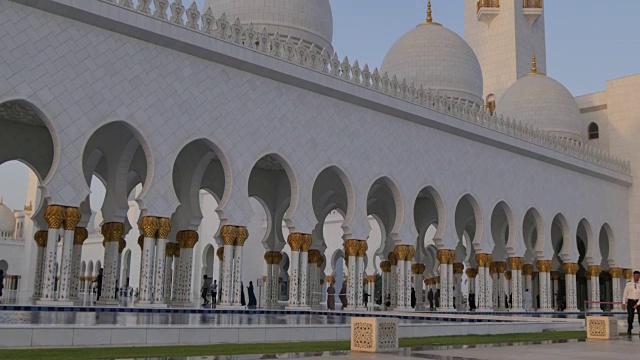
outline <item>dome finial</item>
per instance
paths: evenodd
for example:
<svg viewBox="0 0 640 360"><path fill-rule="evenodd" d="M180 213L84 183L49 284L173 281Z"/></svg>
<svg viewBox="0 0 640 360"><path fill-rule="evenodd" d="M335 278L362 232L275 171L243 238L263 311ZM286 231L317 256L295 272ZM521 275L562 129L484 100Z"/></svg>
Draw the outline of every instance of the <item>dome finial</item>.
<svg viewBox="0 0 640 360"><path fill-rule="evenodd" d="M431 0L428 0L427 7L427 16L426 21L418 25L418 26L431 25L437 25L441 26L442 25L436 22L433 22L432 9Z"/></svg>
<svg viewBox="0 0 640 360"><path fill-rule="evenodd" d="M537 55L533 54L532 59L532 74L537 74L537 61L536 56Z"/></svg>

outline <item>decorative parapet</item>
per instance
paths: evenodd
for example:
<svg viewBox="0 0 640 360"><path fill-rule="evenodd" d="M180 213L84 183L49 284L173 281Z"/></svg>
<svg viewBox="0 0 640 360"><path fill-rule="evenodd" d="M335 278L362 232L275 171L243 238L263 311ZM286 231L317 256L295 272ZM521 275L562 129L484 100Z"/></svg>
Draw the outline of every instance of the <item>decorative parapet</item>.
<svg viewBox="0 0 640 360"><path fill-rule="evenodd" d="M357 60L351 63L346 55L340 62L337 52L331 54L325 49L320 49L314 45L308 46L302 41L295 42L291 37L284 38L278 33L270 36L265 27L259 32L254 29L253 24L243 25L238 18L231 24L224 14L215 20L210 7L203 15L194 1L186 11L181 0L175 0L170 5L168 0L154 0L153 14L150 7L151 0L139 0L136 8L131 0L96 0L116 6L181 27L300 66L407 102L516 138L619 173L630 175L630 162L613 156L597 148L575 140L559 137L548 132L513 119L505 118L501 115L491 114L483 110L483 106L464 100L457 99L437 89L425 89L421 84L418 88L414 83L408 83L406 79L398 79L395 75L383 74L376 67L372 72L366 63L362 68ZM538 3L534 0L526 3Z"/></svg>
<svg viewBox="0 0 640 360"><path fill-rule="evenodd" d="M490 8L499 8L500 6L500 1L498 0L478 0L477 3L477 12L479 12L483 9Z"/></svg>
<svg viewBox="0 0 640 360"><path fill-rule="evenodd" d="M542 9L543 7L543 0L523 0L523 8L533 8Z"/></svg>

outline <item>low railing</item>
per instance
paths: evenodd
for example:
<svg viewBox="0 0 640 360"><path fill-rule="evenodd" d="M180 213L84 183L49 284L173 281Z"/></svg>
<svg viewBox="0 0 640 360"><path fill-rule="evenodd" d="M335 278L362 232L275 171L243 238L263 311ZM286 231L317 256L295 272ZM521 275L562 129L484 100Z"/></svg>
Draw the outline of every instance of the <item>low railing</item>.
<svg viewBox="0 0 640 360"><path fill-rule="evenodd" d="M477 3L477 12L478 12L483 8L499 8L500 6L500 1L498 0L478 0Z"/></svg>

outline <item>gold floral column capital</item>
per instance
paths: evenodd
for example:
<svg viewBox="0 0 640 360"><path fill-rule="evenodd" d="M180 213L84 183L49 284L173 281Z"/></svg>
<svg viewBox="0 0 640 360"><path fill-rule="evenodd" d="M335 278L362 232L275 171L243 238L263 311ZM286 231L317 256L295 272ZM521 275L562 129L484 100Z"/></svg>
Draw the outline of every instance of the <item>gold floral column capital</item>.
<svg viewBox="0 0 640 360"><path fill-rule="evenodd" d="M360 246L358 240L354 239L349 239L344 242L344 244L345 260L352 256L357 256L358 251Z"/></svg>
<svg viewBox="0 0 640 360"><path fill-rule="evenodd" d="M63 225L65 217L65 209L63 206L51 205L47 207L44 216L46 220L49 229L60 229Z"/></svg>
<svg viewBox="0 0 640 360"><path fill-rule="evenodd" d="M190 249L194 248L196 244L199 239L199 236L197 231L189 230L185 230L187 231L182 231L183 235L183 244L181 244L181 247Z"/></svg>
<svg viewBox="0 0 640 360"><path fill-rule="evenodd" d="M66 207L65 212L64 229L68 231L74 231L81 218L80 210L76 207Z"/></svg>
<svg viewBox="0 0 640 360"><path fill-rule="evenodd" d="M499 273L504 273L506 270L507 264L505 263L507 262L501 261L493 263L495 264L496 272Z"/></svg>
<svg viewBox="0 0 640 360"><path fill-rule="evenodd" d="M302 241L300 249L301 252L308 252L310 249L312 245L312 235L310 234L302 234Z"/></svg>
<svg viewBox="0 0 640 360"><path fill-rule="evenodd" d="M552 261L550 260L538 260L536 263L536 267L538 268L539 272L550 272L552 268Z"/></svg>
<svg viewBox="0 0 640 360"><path fill-rule="evenodd" d="M75 228L74 237L74 245L83 245L84 241L88 238L88 232L86 228L84 227L77 227Z"/></svg>
<svg viewBox="0 0 640 360"><path fill-rule="evenodd" d="M522 270L524 265L524 258L520 257L510 257L508 260L512 270Z"/></svg>
<svg viewBox="0 0 640 360"><path fill-rule="evenodd" d="M467 268L465 272L468 278L472 279L476 277L478 272L478 270L473 268Z"/></svg>
<svg viewBox="0 0 640 360"><path fill-rule="evenodd" d="M411 268L412 274L417 275L421 274L423 273L425 268L424 264L416 263L415 263L411 265Z"/></svg>
<svg viewBox="0 0 640 360"><path fill-rule="evenodd" d="M375 283L376 277L375 275L370 275L368 276L367 277L367 282L370 283Z"/></svg>
<svg viewBox="0 0 640 360"><path fill-rule="evenodd" d="M590 275L593 276L599 276L601 272L601 267L597 265L589 265L587 270Z"/></svg>
<svg viewBox="0 0 640 360"><path fill-rule="evenodd" d="M158 230L157 237L160 239L167 239L172 227L171 219L167 218L158 218Z"/></svg>
<svg viewBox="0 0 640 360"><path fill-rule="evenodd" d="M633 273L632 269L624 269L623 271L623 275L626 280L632 279Z"/></svg>
<svg viewBox="0 0 640 360"><path fill-rule="evenodd" d="M37 247L46 247L47 243L48 232L43 230L38 230L34 235L34 239L37 245Z"/></svg>
<svg viewBox="0 0 640 360"><path fill-rule="evenodd" d="M173 252L173 256L176 257L180 257L180 244L176 242L176 243L173 244L174 247Z"/></svg>
<svg viewBox="0 0 640 360"><path fill-rule="evenodd" d="M405 261L412 261L415 255L415 247L411 245L406 245L407 251L407 255Z"/></svg>
<svg viewBox="0 0 640 360"><path fill-rule="evenodd" d="M380 266L381 271L386 273L390 272L391 266L391 265L390 261L381 261L379 266Z"/></svg>
<svg viewBox="0 0 640 360"><path fill-rule="evenodd" d="M159 225L158 217L147 216L142 218L142 220L140 224L141 232L145 238L151 238L155 239L156 238Z"/></svg>
<svg viewBox="0 0 640 360"><path fill-rule="evenodd" d="M235 246L244 246L244 244L248 238L249 234L247 227L239 226L235 228L237 229L236 233L236 237L234 243Z"/></svg>
<svg viewBox="0 0 640 360"><path fill-rule="evenodd" d="M394 249L398 261L406 261L409 253L409 249L408 249L407 245L396 245Z"/></svg>
<svg viewBox="0 0 640 360"><path fill-rule="evenodd" d="M118 253L120 253L121 254L126 247L126 240L125 242L124 238L120 238L119 242Z"/></svg>
<svg viewBox="0 0 640 360"><path fill-rule="evenodd" d="M560 272L558 271L551 271L550 276L551 280L560 280L561 276Z"/></svg>
<svg viewBox="0 0 640 360"><path fill-rule="evenodd" d="M388 255L388 260L391 266L397 266L398 258L396 253L392 251Z"/></svg>
<svg viewBox="0 0 640 360"><path fill-rule="evenodd" d="M510 272L505 272L504 275L506 280L510 281L512 277L512 273Z"/></svg>
<svg viewBox="0 0 640 360"><path fill-rule="evenodd" d="M138 244L142 250L143 247L144 241L144 235L142 234L140 234L138 238Z"/></svg>
<svg viewBox="0 0 640 360"><path fill-rule="evenodd" d="M334 276L328 275L330 276L326 276L326 282L330 284L335 284L335 280Z"/></svg>
<svg viewBox="0 0 640 360"><path fill-rule="evenodd" d="M119 242L124 234L124 224L117 222L110 222L102 225L102 234L104 238L104 242Z"/></svg>
<svg viewBox="0 0 640 360"><path fill-rule="evenodd" d="M437 258L441 265L442 264L448 264L449 260L449 250L443 249L437 251Z"/></svg>
<svg viewBox="0 0 640 360"><path fill-rule="evenodd" d="M562 269L565 274L576 275L579 269L579 265L576 263L565 263L564 265L563 263Z"/></svg>
<svg viewBox="0 0 640 360"><path fill-rule="evenodd" d="M368 245L366 241L367 240L361 240L359 241L358 242L359 246L357 251L356 256L360 257L364 257L368 249Z"/></svg>
<svg viewBox="0 0 640 360"><path fill-rule="evenodd" d="M237 235L237 229L235 226L227 225L226 225L221 228L220 232L220 236L222 240L224 245L234 245L235 240Z"/></svg>
<svg viewBox="0 0 640 360"><path fill-rule="evenodd" d="M523 275L529 275L529 276L533 275L534 270L533 268L533 264L524 264L522 269Z"/></svg>
<svg viewBox="0 0 640 360"><path fill-rule="evenodd" d="M165 257L173 257L174 255L174 244L169 242L168 241L165 245Z"/></svg>
<svg viewBox="0 0 640 360"><path fill-rule="evenodd" d="M483 268L489 267L492 262L493 259L491 254L481 253L480 254L476 254L476 263L477 263L479 267L485 267Z"/></svg>
<svg viewBox="0 0 640 360"><path fill-rule="evenodd" d="M611 268L610 268L609 272L612 278L621 278L622 274L622 268L613 267Z"/></svg>
<svg viewBox="0 0 640 360"><path fill-rule="evenodd" d="M216 254L220 262L222 262L224 257L224 247L218 247Z"/></svg>
<svg viewBox="0 0 640 360"><path fill-rule="evenodd" d="M287 241L292 251L300 251L303 241L303 234L299 233L292 233L288 235Z"/></svg>

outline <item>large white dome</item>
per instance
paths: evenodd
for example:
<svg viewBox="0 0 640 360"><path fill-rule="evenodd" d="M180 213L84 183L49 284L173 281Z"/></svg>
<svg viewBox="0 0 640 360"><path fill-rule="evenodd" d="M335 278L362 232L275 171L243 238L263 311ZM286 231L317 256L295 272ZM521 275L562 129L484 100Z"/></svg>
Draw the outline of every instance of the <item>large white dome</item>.
<svg viewBox="0 0 640 360"><path fill-rule="evenodd" d="M426 89L445 91L450 96L471 101L479 105L483 104L482 96L483 92L483 78L480 64L473 50L462 38L452 31L436 23L428 22L419 25L401 37L391 48L386 55L382 67L382 73L387 72L390 78L395 74L400 82L404 77L409 85L413 81L416 87L422 86Z"/></svg>
<svg viewBox="0 0 640 360"><path fill-rule="evenodd" d="M506 90L496 105L496 112L504 116L550 132L555 135L582 141L582 122L579 108L575 99L565 87L557 81L541 73L534 72L521 78Z"/></svg>
<svg viewBox="0 0 640 360"><path fill-rule="evenodd" d="M265 27L270 34L278 33L284 36L290 36L295 39L301 39L309 43L316 44L316 47L325 48L332 54L333 21L332 12L329 0L207 0L204 7L205 11L210 7L214 16L218 19L224 12L228 21L233 22L238 17L243 24L253 23L255 30L259 32Z"/></svg>
<svg viewBox="0 0 640 360"><path fill-rule="evenodd" d="M13 233L15 230L16 220L13 211L10 209L0 201L0 233L5 232Z"/></svg>

